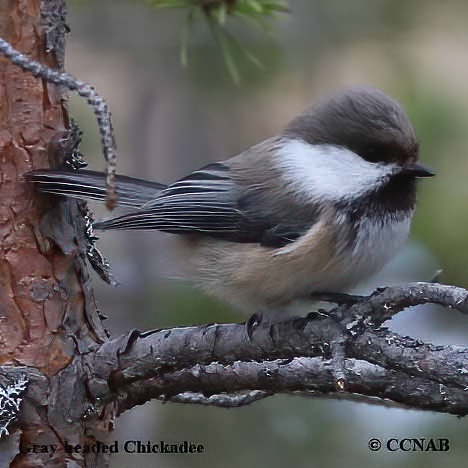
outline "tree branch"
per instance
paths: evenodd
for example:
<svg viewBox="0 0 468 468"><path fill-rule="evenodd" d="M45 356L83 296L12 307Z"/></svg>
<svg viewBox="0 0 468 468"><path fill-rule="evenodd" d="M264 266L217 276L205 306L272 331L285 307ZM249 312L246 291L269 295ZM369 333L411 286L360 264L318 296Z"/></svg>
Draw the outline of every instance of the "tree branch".
<svg viewBox="0 0 468 468"><path fill-rule="evenodd" d="M204 366L197 365L192 368L177 371L147 380L135 382L119 394L119 412L124 411L161 395L169 395L169 401L178 401L178 397L171 397L188 391L212 394L212 404L219 406L235 406L230 404L237 392L245 392L246 387L264 392L254 395L258 398L246 398L237 405L246 404L276 393L310 392L316 395L327 396L338 392L352 398L356 394L367 397L379 398L382 404L387 400L412 408L431 410L464 416L468 413L468 401L465 389L446 386L423 377L408 378L408 374L402 371L388 370L361 360L345 360L344 367L346 378L346 387L344 391L337 390L333 367L329 360L325 360L320 357L308 358L301 357L290 360L280 360L256 362L248 362L238 361L230 365L215 363ZM206 401L188 401L205 404L210 403L206 396ZM223 400L219 401L221 397L229 398L227 405ZM229 395L219 395L225 393Z"/></svg>
<svg viewBox="0 0 468 468"><path fill-rule="evenodd" d="M429 283L416 283L381 289L356 304L337 306L325 315L311 313L308 317L291 319L281 322L260 324L249 339L244 324L210 325L159 330L143 333L136 331L107 342L94 354L85 356L86 367L92 371L89 377L91 394L103 404L117 400L119 413L154 398L171 401L229 406L240 406L277 393L308 392L327 396L338 392L342 398L355 399L355 394L379 399L382 405L388 400L411 407L463 415L467 413L468 401L465 390L468 386L468 348L452 346L435 346L399 335L377 325L407 307L427 303L437 303L466 313L468 292L461 288Z"/></svg>

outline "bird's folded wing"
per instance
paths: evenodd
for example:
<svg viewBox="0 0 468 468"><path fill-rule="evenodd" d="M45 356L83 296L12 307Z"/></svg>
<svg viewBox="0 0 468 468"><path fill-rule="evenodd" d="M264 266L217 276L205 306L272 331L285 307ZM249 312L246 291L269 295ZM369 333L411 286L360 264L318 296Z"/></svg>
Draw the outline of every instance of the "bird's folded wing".
<svg viewBox="0 0 468 468"><path fill-rule="evenodd" d="M194 172L163 190L157 198L144 205L141 210L96 224L96 229L154 229L177 234L201 234L234 242L249 242L277 248L294 241L308 230L317 220L316 212L312 209L305 209L289 199L284 200L283 210L275 209L278 199L272 203L272 197L266 184L240 186L229 166L222 163L213 163Z"/></svg>

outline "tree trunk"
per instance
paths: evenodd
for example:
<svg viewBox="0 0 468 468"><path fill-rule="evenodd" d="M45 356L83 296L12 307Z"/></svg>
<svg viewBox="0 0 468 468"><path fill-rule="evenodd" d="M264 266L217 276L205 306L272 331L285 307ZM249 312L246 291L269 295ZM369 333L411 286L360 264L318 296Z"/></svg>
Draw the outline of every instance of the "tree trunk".
<svg viewBox="0 0 468 468"><path fill-rule="evenodd" d="M33 169L55 166L61 161L69 124L63 90L23 71L6 59L0 59L1 120L0 143L1 150L0 175L0 366L27 366L37 369L36 390L23 404L18 430L21 434L19 446L10 452L13 457L12 466L77 466L83 466L86 456L79 453L67 453L66 444L70 446L95 442L95 428L85 426L81 413L86 405L87 398L79 356L97 348L107 338L97 312L83 253L83 223L77 203L64 200L51 209L46 198L32 197L32 190L24 181L24 173ZM64 22L63 14L65 6L63 1L10 0L0 2L0 36L24 54L55 69L62 67ZM27 453L35 444L57 446L55 453L39 454ZM104 466L107 455L94 455L93 465ZM105 424L100 429L107 433Z"/></svg>

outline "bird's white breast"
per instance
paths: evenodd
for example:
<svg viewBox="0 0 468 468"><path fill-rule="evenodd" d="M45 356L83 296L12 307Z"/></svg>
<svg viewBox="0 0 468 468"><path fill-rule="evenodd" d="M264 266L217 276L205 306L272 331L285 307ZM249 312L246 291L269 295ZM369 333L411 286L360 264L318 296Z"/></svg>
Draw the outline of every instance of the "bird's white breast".
<svg viewBox="0 0 468 468"><path fill-rule="evenodd" d="M354 271L358 280L355 284L378 272L395 254L399 247L404 243L408 236L410 228L412 213L396 218L390 214L381 218L375 218L363 217L360 222L355 241L350 257L350 275Z"/></svg>

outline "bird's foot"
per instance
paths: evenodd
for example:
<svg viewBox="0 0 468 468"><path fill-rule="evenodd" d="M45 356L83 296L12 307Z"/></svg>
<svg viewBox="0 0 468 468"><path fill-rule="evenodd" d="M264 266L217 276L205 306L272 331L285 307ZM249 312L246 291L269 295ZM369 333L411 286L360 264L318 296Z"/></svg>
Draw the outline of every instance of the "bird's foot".
<svg viewBox="0 0 468 468"><path fill-rule="evenodd" d="M254 331L257 329L264 320L264 313L260 311L251 315L245 323L245 327L246 333L250 341L252 341Z"/></svg>

